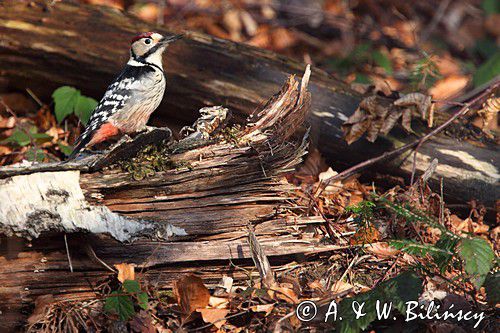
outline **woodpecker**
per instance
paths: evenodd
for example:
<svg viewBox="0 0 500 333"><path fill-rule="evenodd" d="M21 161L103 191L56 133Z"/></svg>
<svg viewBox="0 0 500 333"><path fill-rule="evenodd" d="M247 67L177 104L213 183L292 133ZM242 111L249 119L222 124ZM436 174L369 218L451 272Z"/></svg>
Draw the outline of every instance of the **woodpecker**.
<svg viewBox="0 0 500 333"><path fill-rule="evenodd" d="M85 129L76 141L75 147L68 159L72 159L78 155L81 150L102 142L112 137L144 130L151 115L159 105L163 97L166 85L166 80L163 70L162 55L169 43L182 38L182 34L166 37L154 32L146 32L134 37L131 42L130 57L126 65L118 76L108 87L103 97L95 108Z"/></svg>

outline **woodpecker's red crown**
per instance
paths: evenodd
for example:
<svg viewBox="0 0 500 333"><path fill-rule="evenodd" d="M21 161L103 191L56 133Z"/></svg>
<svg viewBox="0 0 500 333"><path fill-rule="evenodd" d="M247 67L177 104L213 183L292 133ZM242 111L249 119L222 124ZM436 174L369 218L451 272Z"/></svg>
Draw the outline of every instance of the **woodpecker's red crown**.
<svg viewBox="0 0 500 333"><path fill-rule="evenodd" d="M131 40L131 44L132 44L136 41L143 38L151 37L154 33L155 32L145 32L143 33L142 33L136 36Z"/></svg>

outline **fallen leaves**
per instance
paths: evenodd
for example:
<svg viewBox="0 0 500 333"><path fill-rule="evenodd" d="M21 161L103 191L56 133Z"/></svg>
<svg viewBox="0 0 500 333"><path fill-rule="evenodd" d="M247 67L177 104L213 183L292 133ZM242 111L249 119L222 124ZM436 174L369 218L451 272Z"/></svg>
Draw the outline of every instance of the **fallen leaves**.
<svg viewBox="0 0 500 333"><path fill-rule="evenodd" d="M493 137L490 130L490 125L495 129L497 125L495 120L498 118L498 113L500 109L500 97L491 97L484 103L482 109L478 111L478 115L482 118L483 123L481 128L484 133L491 137Z"/></svg>
<svg viewBox="0 0 500 333"><path fill-rule="evenodd" d="M441 100L445 100L451 97L455 96L464 90L470 81L468 76L462 75L451 75L436 82L433 87L429 88L429 92L433 97L434 99Z"/></svg>
<svg viewBox="0 0 500 333"><path fill-rule="evenodd" d="M203 309L209 305L210 295L209 291L203 283L202 279L194 275L186 275L174 282L173 291L184 317L187 317L198 309Z"/></svg>
<svg viewBox="0 0 500 333"><path fill-rule="evenodd" d="M375 94L364 98L360 103L356 110L342 126L344 134L344 138L349 145L361 138L366 132L366 139L371 142L374 142L380 134L386 135L390 132L400 118L402 118L402 127L409 133L413 132L411 128L411 119L414 113L418 112L421 118L427 121L430 128L433 123L433 104L430 96L419 93L410 93L399 98L393 101L389 99Z"/></svg>
<svg viewBox="0 0 500 333"><path fill-rule="evenodd" d="M118 271L118 275L117 279L122 283L126 280L135 280L135 265L133 264L129 264L123 263L121 264L116 264L114 265L115 267Z"/></svg>
<svg viewBox="0 0 500 333"><path fill-rule="evenodd" d="M211 323L219 329L226 323L226 320L224 319L229 312L229 310L227 309L220 309L214 308L216 309L208 308L202 308L204 309L199 309L195 310L200 313L201 313L203 321L207 323Z"/></svg>

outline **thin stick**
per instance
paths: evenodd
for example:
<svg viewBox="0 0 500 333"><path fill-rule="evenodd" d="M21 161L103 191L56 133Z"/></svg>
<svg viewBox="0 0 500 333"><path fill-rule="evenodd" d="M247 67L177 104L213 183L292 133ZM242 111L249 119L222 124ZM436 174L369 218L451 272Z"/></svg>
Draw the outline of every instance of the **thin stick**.
<svg viewBox="0 0 500 333"><path fill-rule="evenodd" d="M69 245L68 247L67 236L65 232L64 237L64 239L66 250L67 257L69 265L70 270L73 274L73 268L71 259L69 251Z"/></svg>
<svg viewBox="0 0 500 333"><path fill-rule="evenodd" d="M34 101L35 99L35 102L40 106L38 107L42 107L44 105L42 101L38 98L30 88L26 88L27 93L31 96Z"/></svg>
<svg viewBox="0 0 500 333"><path fill-rule="evenodd" d="M376 163L389 159L415 147L418 147L443 130L455 120L466 114L471 106L475 104L489 94L500 85L500 80L494 83L471 101L467 103L445 122L421 138L396 149L384 153L378 157L372 158L357 164L350 168L349 168L330 178L323 186L321 193L331 182L338 180L344 179Z"/></svg>
<svg viewBox="0 0 500 333"><path fill-rule="evenodd" d="M444 16L447 9L451 1L452 0L445 0L440 3L440 4L431 22L427 27L421 34L420 43L422 43L426 41L432 32L433 32Z"/></svg>
<svg viewBox="0 0 500 333"><path fill-rule="evenodd" d="M336 283L338 283L342 281L350 272L352 269L352 268L357 261L359 256L357 253L356 255L350 263L345 271L341 277L340 277Z"/></svg>

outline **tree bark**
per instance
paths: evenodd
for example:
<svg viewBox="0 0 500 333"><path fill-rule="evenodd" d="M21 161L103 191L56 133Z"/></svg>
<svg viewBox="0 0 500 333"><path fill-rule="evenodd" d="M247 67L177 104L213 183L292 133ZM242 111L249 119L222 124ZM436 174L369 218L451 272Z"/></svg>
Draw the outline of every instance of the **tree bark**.
<svg viewBox="0 0 500 333"><path fill-rule="evenodd" d="M6 0L0 3L0 75L7 80L10 87L20 89L30 88L38 95L47 100L54 89L62 85L71 85L96 98L100 98L106 86L126 61L130 38L138 32L153 30L168 34L163 28L155 27L112 9L74 4L67 1L50 5L37 1ZM171 46L165 57L165 66L168 79L168 87L164 102L154 116L153 124L179 127L197 118L193 111L205 105L225 105L234 112L236 121L241 121L274 92L289 74L301 72L303 65L270 52L196 33L189 33L187 37ZM314 96L308 120L312 128L312 140L329 162L339 171L354 164L415 139L413 135L396 130L372 144L363 139L349 146L342 139L341 124L357 109L361 96L339 81L319 70L314 70L310 89ZM486 143L462 141L442 135L420 148L417 157L416 173L424 172L433 158L438 158L439 165L430 183L438 190L440 179L444 180L445 193L449 200L462 202L475 198L493 206L499 175L499 158L494 145ZM373 171L401 175L408 178L412 170L412 159L401 159L374 166Z"/></svg>

